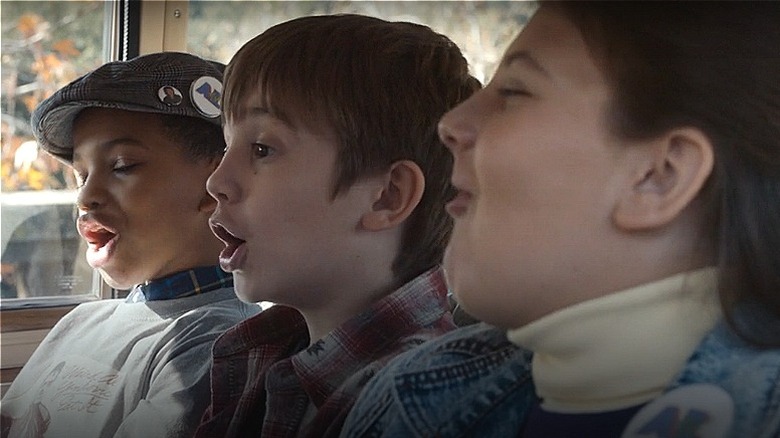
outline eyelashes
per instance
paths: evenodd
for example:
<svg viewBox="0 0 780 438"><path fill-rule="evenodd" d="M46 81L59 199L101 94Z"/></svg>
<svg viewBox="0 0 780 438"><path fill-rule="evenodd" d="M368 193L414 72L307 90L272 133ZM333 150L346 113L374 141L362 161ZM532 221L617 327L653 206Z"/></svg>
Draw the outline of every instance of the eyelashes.
<svg viewBox="0 0 780 438"><path fill-rule="evenodd" d="M118 159L111 165L110 170L111 173L119 175L128 175L142 165L142 163L125 163L123 159ZM79 189L85 185L90 175L88 172L82 172L74 171L74 175L76 180L76 188Z"/></svg>
<svg viewBox="0 0 780 438"><path fill-rule="evenodd" d="M268 145L261 143L252 143L252 157L260 159L267 158L275 153L275 149Z"/></svg>
<svg viewBox="0 0 780 438"><path fill-rule="evenodd" d="M112 171L116 173L125 174L129 173L139 166L139 164L128 164L126 165L116 166L112 168Z"/></svg>
<svg viewBox="0 0 780 438"><path fill-rule="evenodd" d="M274 147L264 143L258 142L252 142L249 146L251 159L264 159L274 155L277 153L277 149ZM223 156L227 154L231 146L227 146L223 151Z"/></svg>
<svg viewBox="0 0 780 438"><path fill-rule="evenodd" d="M532 97L531 93L525 89L521 88L499 88L498 93L500 96L509 98L510 97Z"/></svg>

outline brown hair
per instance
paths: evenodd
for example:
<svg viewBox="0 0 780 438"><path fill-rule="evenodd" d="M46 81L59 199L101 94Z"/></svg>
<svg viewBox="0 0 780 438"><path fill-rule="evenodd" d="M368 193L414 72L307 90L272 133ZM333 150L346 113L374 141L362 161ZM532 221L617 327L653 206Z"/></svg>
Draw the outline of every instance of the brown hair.
<svg viewBox="0 0 780 438"><path fill-rule="evenodd" d="M371 17L347 14L303 17L274 26L245 44L231 60L226 70L223 104L226 120L242 117L243 97L258 89L262 91L263 105L282 118L293 122L321 121L335 132L340 143L334 197L364 176L387 170L391 164L400 160L411 160L420 166L425 177L425 191L419 204L406 223L399 253L394 262L393 270L398 281L405 282L440 262L451 231L452 221L443 208L453 193L449 183L453 158L439 140L436 127L443 114L480 88L480 82L469 75L467 62L453 41L425 26L403 22L390 22Z"/></svg>
<svg viewBox="0 0 780 438"><path fill-rule="evenodd" d="M779 336L746 321L756 319L756 311L776 320L780 315L780 135L780 5L774 2L682 2L564 2L546 3L542 6L557 8L578 27L613 87L614 95L609 116L613 130L619 136L630 139L648 139L680 126L697 127L707 135L714 146L715 166L707 186L700 195L709 207L711 228L708 232L717 251L720 297L727 319L744 339L757 345L780 345ZM751 309L748 318L737 317L737 309Z"/></svg>

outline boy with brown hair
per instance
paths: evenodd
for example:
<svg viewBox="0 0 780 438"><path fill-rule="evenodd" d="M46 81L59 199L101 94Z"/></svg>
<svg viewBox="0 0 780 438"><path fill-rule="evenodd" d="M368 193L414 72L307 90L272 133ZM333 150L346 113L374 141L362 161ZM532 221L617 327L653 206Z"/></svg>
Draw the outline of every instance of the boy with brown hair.
<svg viewBox="0 0 780 438"><path fill-rule="evenodd" d="M224 142L220 125L220 97L223 66L185 53L156 53L125 61L110 62L62 88L36 108L32 118L33 130L41 148L74 168L78 182L78 232L87 243L86 260L115 289L133 288L127 300L103 300L81 304L59 321L25 365L2 401L3 436L162 437L191 436L208 402L210 354L214 339L228 328L259 311L258 307L236 299L231 276L217 266L221 244L210 231L208 220L217 202L205 191L206 180L221 158Z"/></svg>
<svg viewBox="0 0 780 438"><path fill-rule="evenodd" d="M222 266L235 275L237 293L244 301L272 301L279 304L228 331L215 343L211 403L196 436L332 436L338 434L342 423L364 383L393 356L454 328L439 264L452 224L443 207L452 192L448 181L453 160L436 135L436 123L445 112L480 88L456 44L425 26L355 15L303 17L273 27L244 45L228 65L224 98L227 151L220 165L208 181L208 190L218 201L211 228L226 244L220 258Z"/></svg>

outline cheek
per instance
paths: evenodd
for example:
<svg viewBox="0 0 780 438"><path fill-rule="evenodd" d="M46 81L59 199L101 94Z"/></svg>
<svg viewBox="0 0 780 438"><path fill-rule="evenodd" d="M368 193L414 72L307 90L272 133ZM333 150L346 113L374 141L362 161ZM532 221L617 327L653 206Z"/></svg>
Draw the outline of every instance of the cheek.
<svg viewBox="0 0 780 438"><path fill-rule="evenodd" d="M255 217L259 219L258 223L277 228L284 228L290 230L298 228L304 229L324 219L322 215L322 197L316 193L317 189L307 189L303 186L299 186L292 182L288 186L266 185L257 188L254 195L247 198ZM298 236L292 234L287 237L295 240Z"/></svg>
<svg viewBox="0 0 780 438"><path fill-rule="evenodd" d="M301 263L302 258L308 257L307 247L317 246L333 237L332 214L327 208L327 197L326 188L318 181L307 181L303 175L293 179L280 174L254 181L249 191L245 193L241 216L241 227L245 233L245 238L253 249L252 255L264 255L253 259L263 263L276 263L268 260L268 255L278 263L289 264Z"/></svg>
<svg viewBox="0 0 780 438"><path fill-rule="evenodd" d="M504 203L508 202L516 203L518 199L534 180L534 169L538 169L542 164L538 158L534 156L535 151L526 142L517 141L518 135L505 129L501 131L493 131L486 135L481 143L474 148L473 162L478 194L480 203Z"/></svg>
<svg viewBox="0 0 780 438"><path fill-rule="evenodd" d="M133 198L129 204L132 208L127 214L136 218L137 223L145 229L147 233L156 235L165 234L176 236L185 233L191 233L193 229L206 225L205 219L198 209L204 195L206 196L205 187L195 186L200 181L186 180L182 178L163 187L149 187L145 190L135 192Z"/></svg>
<svg viewBox="0 0 780 438"><path fill-rule="evenodd" d="M172 185L157 194L159 203L157 208L164 209L172 214L185 217L190 216L194 216L198 210L198 207L204 196L206 196L205 186L201 187L198 181L193 181L188 184L181 183ZM160 205L165 207L159 207Z"/></svg>

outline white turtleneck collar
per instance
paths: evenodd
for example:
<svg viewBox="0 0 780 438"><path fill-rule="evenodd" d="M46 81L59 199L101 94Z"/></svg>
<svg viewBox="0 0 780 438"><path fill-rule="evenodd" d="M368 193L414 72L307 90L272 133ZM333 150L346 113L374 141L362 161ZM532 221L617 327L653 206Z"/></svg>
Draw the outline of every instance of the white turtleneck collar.
<svg viewBox="0 0 780 438"><path fill-rule="evenodd" d="M715 324L721 313L716 288L716 269L711 267L677 275L564 308L518 329L508 330L508 340L534 352L532 372L537 391L546 410L564 413L582 413L621 409L646 402L660 395L680 370L703 337Z"/></svg>

